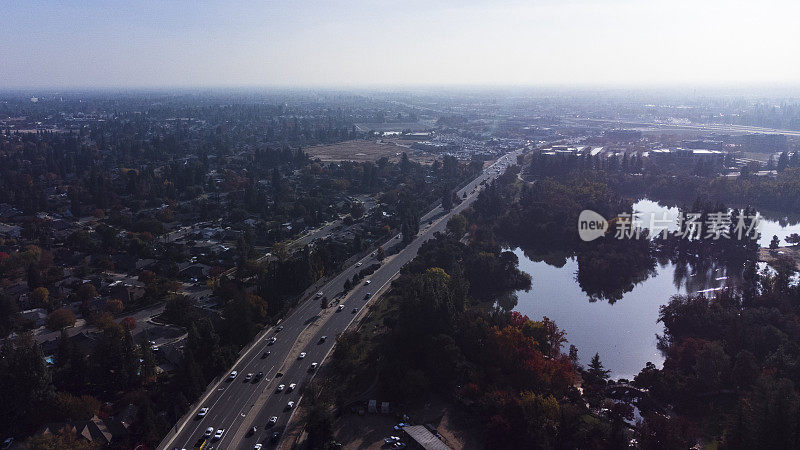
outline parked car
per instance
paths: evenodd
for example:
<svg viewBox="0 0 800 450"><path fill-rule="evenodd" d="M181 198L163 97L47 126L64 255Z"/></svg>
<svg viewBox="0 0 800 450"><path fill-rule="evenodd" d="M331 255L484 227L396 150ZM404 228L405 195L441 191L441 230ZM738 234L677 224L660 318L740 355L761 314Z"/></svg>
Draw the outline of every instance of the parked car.
<svg viewBox="0 0 800 450"><path fill-rule="evenodd" d="M270 351L267 351L263 352L263 353L261 357L263 359L267 358L271 353Z"/></svg>
<svg viewBox="0 0 800 450"><path fill-rule="evenodd" d="M352 313L354 314L358 312L358 308L356 307L352 309Z"/></svg>
<svg viewBox="0 0 800 450"><path fill-rule="evenodd" d="M322 343L324 343L326 341L327 337L328 336L325 335L321 336L320 341Z"/></svg>
<svg viewBox="0 0 800 450"><path fill-rule="evenodd" d="M364 284L367 285L371 284L371 280L367 279L369 280L366 280Z"/></svg>

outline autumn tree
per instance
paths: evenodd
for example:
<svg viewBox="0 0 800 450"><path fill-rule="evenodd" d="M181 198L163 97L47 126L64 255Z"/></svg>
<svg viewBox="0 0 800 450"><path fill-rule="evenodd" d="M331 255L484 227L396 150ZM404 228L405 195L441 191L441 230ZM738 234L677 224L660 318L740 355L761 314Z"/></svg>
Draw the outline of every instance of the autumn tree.
<svg viewBox="0 0 800 450"><path fill-rule="evenodd" d="M48 315L45 320L48 329L55 331L74 325L76 321L75 315L69 309L63 308L55 310Z"/></svg>

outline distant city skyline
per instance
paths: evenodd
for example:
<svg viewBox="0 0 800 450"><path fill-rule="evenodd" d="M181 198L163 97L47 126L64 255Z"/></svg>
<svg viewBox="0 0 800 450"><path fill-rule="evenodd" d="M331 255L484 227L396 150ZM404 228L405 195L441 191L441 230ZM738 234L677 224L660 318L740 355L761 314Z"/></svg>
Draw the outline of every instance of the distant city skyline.
<svg viewBox="0 0 800 450"><path fill-rule="evenodd" d="M788 1L707 1L639 2L631 0L457 1L314 1L220 2L91 0L79 2L0 2L4 26L0 28L0 88L281 86L286 87L325 86L348 87L437 85L540 86L715 84L794 84L800 81L800 55L795 48L800 39L796 18L800 16L800 4Z"/></svg>

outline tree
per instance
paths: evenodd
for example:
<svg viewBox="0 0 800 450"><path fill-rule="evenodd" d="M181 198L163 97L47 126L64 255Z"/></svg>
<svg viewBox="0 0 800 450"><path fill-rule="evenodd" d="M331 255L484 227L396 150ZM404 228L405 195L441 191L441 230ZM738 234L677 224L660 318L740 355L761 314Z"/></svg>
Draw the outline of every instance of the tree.
<svg viewBox="0 0 800 450"><path fill-rule="evenodd" d="M31 292L31 297L35 304L39 307L49 308L49 304L48 302L50 294L48 289L44 287L38 287Z"/></svg>
<svg viewBox="0 0 800 450"><path fill-rule="evenodd" d="M92 299L98 295L95 287L90 283L83 283L77 290L76 294L78 301L85 302Z"/></svg>
<svg viewBox="0 0 800 450"><path fill-rule="evenodd" d="M777 235L773 235L772 239L769 245L769 248L773 250L778 249L780 245L780 240Z"/></svg>
<svg viewBox="0 0 800 450"><path fill-rule="evenodd" d="M121 324L126 330L131 331L135 329L137 325L136 319L133 317L124 317L120 322L120 326Z"/></svg>
<svg viewBox="0 0 800 450"><path fill-rule="evenodd" d="M788 243L796 246L800 244L800 234L796 233L792 233L792 234L786 237L785 240Z"/></svg>
<svg viewBox="0 0 800 450"><path fill-rule="evenodd" d="M447 223L447 229L450 234L457 239L461 239L461 238L466 232L466 226L467 224L466 219L463 215L459 214L454 214L451 218Z"/></svg>
<svg viewBox="0 0 800 450"><path fill-rule="evenodd" d="M588 366L587 373L599 380L607 380L609 377L610 370L605 369L599 358L599 353L596 353L592 358Z"/></svg>
<svg viewBox="0 0 800 450"><path fill-rule="evenodd" d="M376 258L378 261L382 261L386 256L385 251L382 246L379 246L376 252Z"/></svg>
<svg viewBox="0 0 800 450"><path fill-rule="evenodd" d="M284 262L289 258L288 245L283 242L277 242L272 246L271 254L277 258L279 262Z"/></svg>
<svg viewBox="0 0 800 450"><path fill-rule="evenodd" d="M61 308L49 313L45 320L47 328L53 331L57 331L73 325L76 323L76 318L73 312L65 308Z"/></svg>
<svg viewBox="0 0 800 450"><path fill-rule="evenodd" d="M106 310L112 314L117 315L121 313L124 309L123 302L119 299L113 298L115 299L110 299L106 301Z"/></svg>
<svg viewBox="0 0 800 450"><path fill-rule="evenodd" d="M33 428L40 424L41 410L52 398L54 390L51 381L51 373L45 361L41 348L37 342L28 335L20 335L3 343L0 349L0 371L3 381L0 385L0 402L3 406L0 410L0 435L9 436L34 432Z"/></svg>

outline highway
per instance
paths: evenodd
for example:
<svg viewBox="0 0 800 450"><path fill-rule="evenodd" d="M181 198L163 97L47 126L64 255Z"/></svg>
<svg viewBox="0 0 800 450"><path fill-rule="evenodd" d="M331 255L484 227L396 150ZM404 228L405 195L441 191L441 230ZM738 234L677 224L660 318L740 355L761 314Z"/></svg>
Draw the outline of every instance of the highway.
<svg viewBox="0 0 800 450"><path fill-rule="evenodd" d="M365 279L341 299L342 310L334 303L323 310L317 295L311 295L284 319L278 325L259 334L230 369L238 371L238 376L231 381L224 377L213 385L160 444L159 449L191 449L207 428L224 429L222 437L209 443L215 449L251 449L259 442L266 449L280 444L271 441L273 433L282 431L290 420L292 411L287 405L292 400L297 408L303 388L315 373L310 370L312 363L321 363L333 348L336 336L359 318L370 297L385 288L405 264L415 257L420 246L437 232L443 232L450 216L461 211L474 201L481 187L480 183L497 177L507 165L516 163L516 156L522 153L521 149L507 154L485 169L481 175L457 192L460 200L466 192L467 198L445 215L440 205L423 216L420 225L420 231L413 241L395 253L395 247L401 244L400 236L393 237L384 247L387 255L379 269ZM343 290L344 282L362 269L377 262L373 252L344 270L318 290L332 300ZM244 381L246 374L264 372L264 378L257 383ZM205 407L210 408L204 418L197 418L198 410ZM269 417L277 416L277 423L271 427L267 425ZM249 436L248 429L257 426L257 431ZM298 384L292 392L287 387L292 383ZM277 387L282 384L286 386L282 392L277 392ZM301 352L307 353L303 359L298 359ZM270 345L273 336L277 341Z"/></svg>

